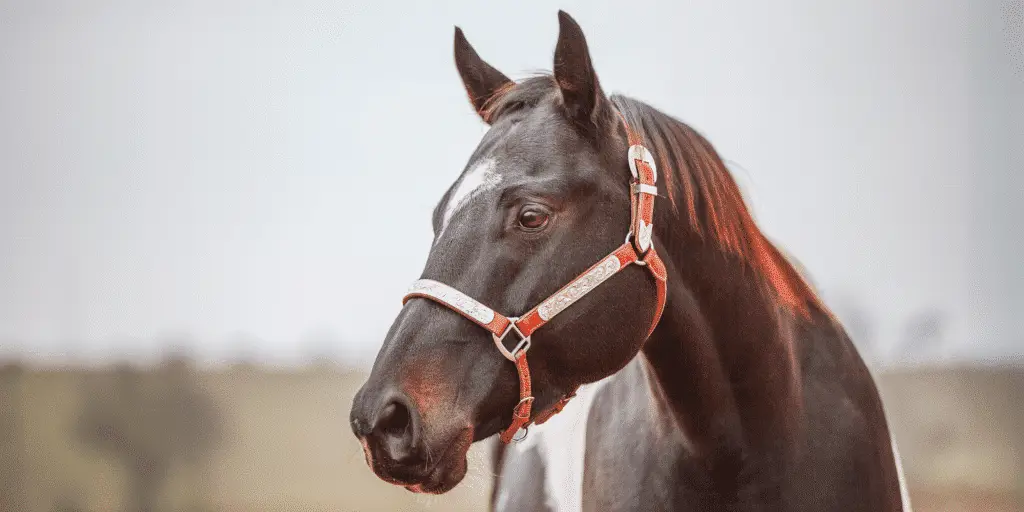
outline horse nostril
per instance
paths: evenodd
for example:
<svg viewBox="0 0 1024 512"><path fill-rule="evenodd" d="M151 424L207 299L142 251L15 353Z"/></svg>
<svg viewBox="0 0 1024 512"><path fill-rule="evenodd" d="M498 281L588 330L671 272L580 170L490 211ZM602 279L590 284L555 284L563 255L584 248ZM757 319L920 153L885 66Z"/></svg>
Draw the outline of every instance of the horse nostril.
<svg viewBox="0 0 1024 512"><path fill-rule="evenodd" d="M412 464L418 461L418 452L415 445L415 411L399 398L387 404L378 415L371 436L375 438L384 452L393 461L400 464Z"/></svg>
<svg viewBox="0 0 1024 512"><path fill-rule="evenodd" d="M400 435L410 428L411 420L411 415L409 409L399 402L391 402L381 411L375 428L383 432L392 435Z"/></svg>

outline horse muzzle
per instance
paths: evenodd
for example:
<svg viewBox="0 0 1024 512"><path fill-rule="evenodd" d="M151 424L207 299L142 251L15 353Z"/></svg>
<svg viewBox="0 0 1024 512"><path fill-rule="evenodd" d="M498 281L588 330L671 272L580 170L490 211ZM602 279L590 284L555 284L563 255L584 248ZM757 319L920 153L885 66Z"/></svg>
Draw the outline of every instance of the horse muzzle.
<svg viewBox="0 0 1024 512"><path fill-rule="evenodd" d="M410 398L399 392L370 394L360 389L353 404L350 421L353 432L362 445L366 463L377 476L386 482L404 487L413 492L440 494L449 491L464 478L467 469L466 454L473 439L472 427L462 429L442 443L430 443L424 433L424 422L420 410Z"/></svg>

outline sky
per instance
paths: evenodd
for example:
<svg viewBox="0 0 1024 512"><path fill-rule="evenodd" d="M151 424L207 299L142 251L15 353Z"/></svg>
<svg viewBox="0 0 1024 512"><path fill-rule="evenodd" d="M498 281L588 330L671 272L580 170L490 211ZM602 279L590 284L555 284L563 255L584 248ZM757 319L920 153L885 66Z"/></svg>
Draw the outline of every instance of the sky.
<svg viewBox="0 0 1024 512"><path fill-rule="evenodd" d="M422 271L431 240L430 211L461 171L486 128L470 108L453 63L453 26L459 24L483 58L514 78L550 68L561 7L581 23L604 89L633 96L693 125L713 143L732 168L762 229L801 264L859 341L895 358L909 338L926 338L918 358L997 359L1024 355L1024 272L1018 256L1024 247L1024 46L1021 2L924 1L828 3L805 0L770 2L630 2L617 2L450 2L204 1L166 2L114 0L13 2L0 0L0 354L47 359L147 358L175 345L212 360L238 358L301 359L314 350L362 364L371 362L408 286Z"/></svg>

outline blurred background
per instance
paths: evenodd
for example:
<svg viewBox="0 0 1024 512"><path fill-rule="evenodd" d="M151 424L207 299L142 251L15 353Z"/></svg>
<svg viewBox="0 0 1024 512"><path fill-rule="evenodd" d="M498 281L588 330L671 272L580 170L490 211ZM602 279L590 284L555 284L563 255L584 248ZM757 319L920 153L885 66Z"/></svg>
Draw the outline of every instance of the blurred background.
<svg viewBox="0 0 1024 512"><path fill-rule="evenodd" d="M372 476L347 425L348 407L431 244L430 211L460 172L485 129L467 102L452 59L452 25L460 25L485 59L514 78L550 68L561 7L582 24L604 88L646 101L702 131L726 158L764 231L801 266L845 324L879 380L917 511L1024 511L1024 2L1017 0L703 1L539 2L290 1L0 0L0 511L483 511L490 486L489 441L473 448L470 477L449 495L421 498ZM372 198L364 190L383 185L390 193Z"/></svg>

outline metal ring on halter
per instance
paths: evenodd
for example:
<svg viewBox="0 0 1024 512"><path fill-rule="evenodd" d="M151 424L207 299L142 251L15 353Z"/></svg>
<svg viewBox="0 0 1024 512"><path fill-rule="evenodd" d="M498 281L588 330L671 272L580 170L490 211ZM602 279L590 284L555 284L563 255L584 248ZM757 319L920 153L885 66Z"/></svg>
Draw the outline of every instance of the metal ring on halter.
<svg viewBox="0 0 1024 512"><path fill-rule="evenodd" d="M528 415L524 417L518 415L520 407L525 403L532 403L536 399L532 396L528 396L521 399L513 409L513 417L520 418L529 421L530 419ZM524 440L528 433L528 425L524 425L515 433L518 434L522 431L522 436L520 437L513 436L512 440L518 442Z"/></svg>
<svg viewBox="0 0 1024 512"><path fill-rule="evenodd" d="M634 178L639 179L639 174L636 165L636 160L639 160L647 164L650 168L653 175L653 181L657 182L657 170L653 156L645 146L639 145L633 145L629 147L627 156L630 169Z"/></svg>
<svg viewBox="0 0 1024 512"><path fill-rule="evenodd" d="M527 437L528 433L529 426L524 426L517 431L516 436L513 436L512 441L519 442L523 441ZM518 436L519 433L522 433L522 435Z"/></svg>
<svg viewBox="0 0 1024 512"><path fill-rule="evenodd" d="M531 341L530 337L523 334L516 325L519 317L508 317L509 325L500 336L492 334L496 346L503 356L515 363L520 353L524 353L531 347ZM504 346L503 341L506 336L513 331L516 333L520 339L519 343L510 351Z"/></svg>
<svg viewBox="0 0 1024 512"><path fill-rule="evenodd" d="M647 266L647 262L643 260L638 258L633 263L637 265L642 267ZM624 243L629 244L633 235L632 231L629 231L626 236L625 239Z"/></svg>
<svg viewBox="0 0 1024 512"><path fill-rule="evenodd" d="M633 263L637 265L642 267L647 266L647 262L643 260L638 258ZM628 244L629 243L633 235L632 231L629 231L626 236L625 239L624 243Z"/></svg>

